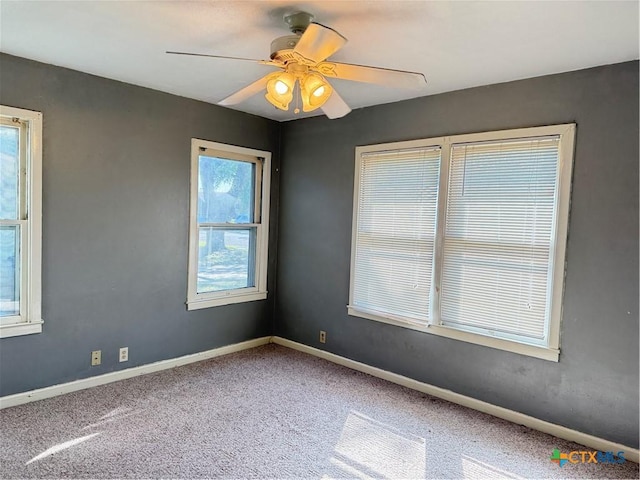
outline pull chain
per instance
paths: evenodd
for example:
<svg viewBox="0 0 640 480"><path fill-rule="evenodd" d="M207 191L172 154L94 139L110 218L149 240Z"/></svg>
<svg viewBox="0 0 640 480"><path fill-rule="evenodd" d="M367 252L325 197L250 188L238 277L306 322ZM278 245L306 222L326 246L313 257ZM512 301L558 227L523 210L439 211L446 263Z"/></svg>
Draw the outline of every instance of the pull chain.
<svg viewBox="0 0 640 480"><path fill-rule="evenodd" d="M296 107L294 110L294 114L299 114L300 112L299 104L300 98L300 89L299 82L295 82L294 87L294 94L296 101Z"/></svg>

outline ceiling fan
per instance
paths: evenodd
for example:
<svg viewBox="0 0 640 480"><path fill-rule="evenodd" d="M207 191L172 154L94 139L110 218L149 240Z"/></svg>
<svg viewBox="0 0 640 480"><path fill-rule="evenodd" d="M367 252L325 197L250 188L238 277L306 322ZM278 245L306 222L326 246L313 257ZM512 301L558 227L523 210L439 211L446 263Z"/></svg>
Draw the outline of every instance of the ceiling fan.
<svg viewBox="0 0 640 480"><path fill-rule="evenodd" d="M185 55L247 61L277 67L281 70L268 74L256 81L223 99L217 104L225 106L237 104L266 89L265 98L278 109L287 111L292 100L296 98L294 113L299 113L299 99L302 99L302 111L309 112L320 108L331 119L343 117L351 111L349 107L326 79L333 78L411 89L423 87L427 81L422 73L334 62L326 60L345 45L347 39L333 29L312 21L314 17L305 11L284 15L284 19L293 35L279 37L272 41L270 60L262 60L185 52L167 51L168 54Z"/></svg>

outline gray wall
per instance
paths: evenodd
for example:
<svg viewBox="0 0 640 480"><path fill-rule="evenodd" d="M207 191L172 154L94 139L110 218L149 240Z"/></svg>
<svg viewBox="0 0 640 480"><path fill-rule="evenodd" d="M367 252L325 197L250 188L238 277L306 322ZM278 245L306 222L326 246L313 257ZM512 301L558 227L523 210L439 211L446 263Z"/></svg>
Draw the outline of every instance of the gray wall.
<svg viewBox="0 0 640 480"><path fill-rule="evenodd" d="M272 325L278 185L277 175L280 126L276 122L187 99L3 54L0 58L0 104L41 111L44 119L43 160L43 333L0 340L0 396L193 353L270 334ZM193 137L273 151L271 254L269 274L269 300L186 312L186 299L190 141ZM102 366L90 367L90 351L102 349ZM117 362L118 347L129 346L129 363Z"/></svg>
<svg viewBox="0 0 640 480"><path fill-rule="evenodd" d="M283 130L276 334L374 366L607 439L638 448L638 248L638 62L633 62L467 90L358 110L337 121L320 117L286 123ZM550 362L410 330L347 315L355 145L361 145L483 131L573 122L577 122L577 140L568 246L560 363ZM318 344L319 329L327 330L327 345Z"/></svg>

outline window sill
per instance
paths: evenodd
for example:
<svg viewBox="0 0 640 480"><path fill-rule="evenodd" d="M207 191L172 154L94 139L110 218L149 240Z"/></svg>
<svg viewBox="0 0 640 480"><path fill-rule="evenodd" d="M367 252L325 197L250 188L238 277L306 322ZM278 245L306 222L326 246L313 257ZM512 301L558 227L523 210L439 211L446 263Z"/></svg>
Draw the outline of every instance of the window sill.
<svg viewBox="0 0 640 480"><path fill-rule="evenodd" d="M267 291L262 292L253 292L245 294L233 294L214 297L196 298L187 301L187 311L196 310L206 308L253 301L262 300L267 299Z"/></svg>
<svg viewBox="0 0 640 480"><path fill-rule="evenodd" d="M39 321L17 323L15 324L9 324L0 326L0 338L6 338L25 335L41 333L42 329L43 321L39 319Z"/></svg>
<svg viewBox="0 0 640 480"><path fill-rule="evenodd" d="M382 315L372 311L361 309L360 307L348 306L348 315L355 316L389 324L405 328L416 330L423 332L427 332L428 325L427 322L422 323L416 322L418 321L413 322L409 319L398 317Z"/></svg>
<svg viewBox="0 0 640 480"><path fill-rule="evenodd" d="M514 341L459 330L449 327L437 325L416 324L371 313L362 311L350 306L347 311L349 315L389 324L422 332L462 341L501 350L554 362L558 362L560 353L559 349L554 349L547 347L526 344Z"/></svg>

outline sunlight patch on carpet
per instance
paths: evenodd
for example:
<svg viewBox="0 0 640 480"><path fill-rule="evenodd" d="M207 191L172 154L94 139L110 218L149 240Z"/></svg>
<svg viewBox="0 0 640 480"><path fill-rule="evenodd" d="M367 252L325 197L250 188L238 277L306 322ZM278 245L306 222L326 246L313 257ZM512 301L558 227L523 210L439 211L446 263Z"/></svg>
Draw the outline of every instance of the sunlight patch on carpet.
<svg viewBox="0 0 640 480"><path fill-rule="evenodd" d="M66 442L60 443L50 448L28 461L25 465L28 465L32 463L59 452L77 445L99 435L102 432L98 432L83 437L79 437L72 440Z"/></svg>
<svg viewBox="0 0 640 480"><path fill-rule="evenodd" d="M125 407L119 407L100 417L99 421L90 424L82 428L82 430L85 430L101 426L105 424L121 420L142 413L142 409L135 410Z"/></svg>
<svg viewBox="0 0 640 480"><path fill-rule="evenodd" d="M390 425L375 420L359 412L351 411L346 420L339 440L334 451L334 455L330 460L332 465L341 469L344 473L361 478L409 478L424 477L426 470L426 439L399 430Z"/></svg>

